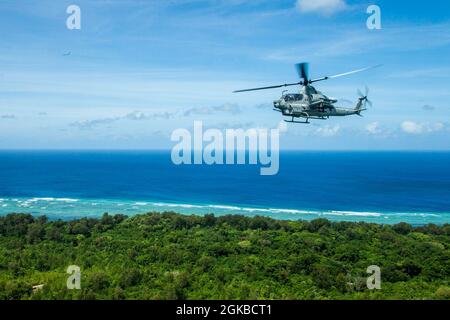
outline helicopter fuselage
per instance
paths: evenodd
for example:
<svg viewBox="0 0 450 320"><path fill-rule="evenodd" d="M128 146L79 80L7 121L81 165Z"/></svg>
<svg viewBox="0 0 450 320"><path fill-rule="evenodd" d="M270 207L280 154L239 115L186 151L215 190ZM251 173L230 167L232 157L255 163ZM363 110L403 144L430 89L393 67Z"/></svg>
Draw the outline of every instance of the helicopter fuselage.
<svg viewBox="0 0 450 320"><path fill-rule="evenodd" d="M365 94L358 90L359 98L354 108L341 108L334 106L339 100L330 98L315 89L311 84L318 82L341 77L379 67L380 65L358 69L347 72L319 78L309 78L309 64L306 62L295 64L300 81L276 85L255 88L236 90L232 92L236 93L263 90L282 88L293 86L300 86L300 92L295 94L291 93L287 94L283 93L280 99L274 101L274 110L280 112L284 116L289 116L292 120L286 122L309 123L309 119L327 119L333 116L344 116L357 115L361 116L361 112L365 110L366 104L373 105L368 99L368 87ZM295 121L294 118L305 118L304 122Z"/></svg>
<svg viewBox="0 0 450 320"><path fill-rule="evenodd" d="M315 90L315 88L311 86L305 86L299 94L283 94L282 97L274 102L274 108L285 116L289 116L293 118L322 119L326 119L333 116L346 116L358 114L361 112L361 106L359 102L354 109L351 109L335 107L334 105L338 100L330 98Z"/></svg>

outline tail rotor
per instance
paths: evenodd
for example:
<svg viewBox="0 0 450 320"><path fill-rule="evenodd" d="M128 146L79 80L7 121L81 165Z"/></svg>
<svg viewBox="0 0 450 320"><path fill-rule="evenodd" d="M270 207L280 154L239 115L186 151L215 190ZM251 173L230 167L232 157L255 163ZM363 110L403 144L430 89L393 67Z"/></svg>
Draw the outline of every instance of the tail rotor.
<svg viewBox="0 0 450 320"><path fill-rule="evenodd" d="M366 85L365 87L365 93L363 94L359 88L357 91L357 92L359 96L359 100L363 103L365 108L367 104L368 105L371 107L373 106L373 102L368 99L369 89Z"/></svg>

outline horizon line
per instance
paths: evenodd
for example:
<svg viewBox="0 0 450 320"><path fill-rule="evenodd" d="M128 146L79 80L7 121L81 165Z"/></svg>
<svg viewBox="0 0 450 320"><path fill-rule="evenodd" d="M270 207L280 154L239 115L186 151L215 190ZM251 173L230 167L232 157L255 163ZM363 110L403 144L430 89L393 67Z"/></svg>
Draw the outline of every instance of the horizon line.
<svg viewBox="0 0 450 320"><path fill-rule="evenodd" d="M137 148L133 149L119 148L66 148L4 148L0 148L0 152L9 152L14 151L18 152L23 151L50 152L48 151L57 152L67 152L71 151L78 152L123 152L169 152L173 151L170 148L166 149L145 149ZM307 149L281 149L280 152L450 152L450 149L374 149ZM252 150L242 150L246 152L250 152ZM236 151L243 151L241 150L233 150ZM190 151L194 152L195 150Z"/></svg>

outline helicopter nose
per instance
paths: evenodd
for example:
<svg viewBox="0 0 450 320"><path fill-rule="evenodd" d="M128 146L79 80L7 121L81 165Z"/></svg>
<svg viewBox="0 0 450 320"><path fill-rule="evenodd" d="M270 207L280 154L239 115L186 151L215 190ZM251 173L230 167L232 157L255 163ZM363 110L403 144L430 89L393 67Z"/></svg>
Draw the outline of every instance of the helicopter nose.
<svg viewBox="0 0 450 320"><path fill-rule="evenodd" d="M274 105L275 108L279 108L280 104L278 100L274 101L273 105Z"/></svg>

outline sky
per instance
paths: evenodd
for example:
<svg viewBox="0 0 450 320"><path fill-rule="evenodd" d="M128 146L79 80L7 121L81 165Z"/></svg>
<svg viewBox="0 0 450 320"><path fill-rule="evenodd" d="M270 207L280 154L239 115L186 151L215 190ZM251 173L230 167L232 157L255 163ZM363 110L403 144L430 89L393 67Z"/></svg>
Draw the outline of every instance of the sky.
<svg viewBox="0 0 450 320"><path fill-rule="evenodd" d="M272 102L280 97L282 89L235 94L233 90L299 81L293 65L299 62L310 62L310 75L315 78L379 64L381 67L347 77L320 82L315 87L328 96L340 99L338 106L351 107L357 100L357 89L370 88L369 97L373 104L361 117L332 118L326 121L314 121L309 125L289 124L280 141L281 149L312 150L450 150L450 5L447 0L430 1L426 6L414 1L290 0L95 0L0 0L0 149L170 149L176 144L169 139L176 128L192 128L194 121L202 120L205 128L277 128L281 120L280 114L272 111ZM81 30L70 30L66 27L67 7L73 3L81 8ZM369 30L366 25L367 6L377 4L381 10L381 30Z"/></svg>

